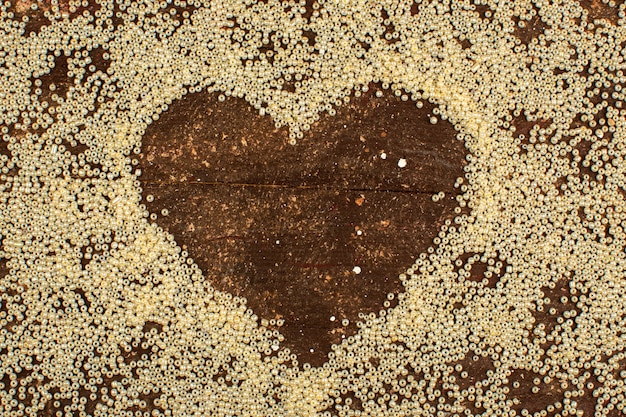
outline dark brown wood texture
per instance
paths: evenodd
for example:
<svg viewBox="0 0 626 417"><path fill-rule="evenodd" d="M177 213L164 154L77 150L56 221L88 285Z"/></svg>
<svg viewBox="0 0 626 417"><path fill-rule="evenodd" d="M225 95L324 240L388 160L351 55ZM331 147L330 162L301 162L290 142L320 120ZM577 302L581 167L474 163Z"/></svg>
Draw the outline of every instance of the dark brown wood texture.
<svg viewBox="0 0 626 417"><path fill-rule="evenodd" d="M232 98L220 103L214 94L198 93L179 100L145 132L139 166L144 197L154 195L154 201L145 205L158 216L157 223L172 234L218 289L248 298L248 304L261 319L284 319L285 344L304 362L321 365L332 344L355 332L359 313L379 312L388 294L402 291L398 276L430 245L444 221L453 219L456 202L455 180L462 175L466 150L449 121L429 122L434 106L426 101L420 110L412 101L404 102L387 91L380 99L373 85L368 93L339 109L335 116L324 116L296 146L289 145L287 129L276 129L270 117L260 115L243 100ZM442 190L447 196L436 203L431 197ZM398 160L406 159L406 168L398 167ZM170 211L167 216L160 215L163 209Z"/></svg>

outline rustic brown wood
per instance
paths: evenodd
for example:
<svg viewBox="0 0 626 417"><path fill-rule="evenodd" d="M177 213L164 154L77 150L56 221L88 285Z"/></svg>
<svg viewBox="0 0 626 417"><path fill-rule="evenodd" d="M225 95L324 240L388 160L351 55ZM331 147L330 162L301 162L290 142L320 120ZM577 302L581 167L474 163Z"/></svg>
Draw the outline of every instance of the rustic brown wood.
<svg viewBox="0 0 626 417"><path fill-rule="evenodd" d="M218 289L246 297L249 305L262 319L284 318L285 344L305 362L321 366L332 344L355 332L359 314L380 311L387 294L402 291L398 277L430 244L444 222L452 220L456 203L455 179L463 175L465 146L455 138L455 128L447 121L430 124L433 104L426 102L421 110L411 101L404 102L387 91L382 97L376 97L374 84L368 93L339 109L335 116L324 116L296 146L289 145L287 129L275 129L271 117L261 116L243 100L231 98L220 104L215 94L202 93L191 95L172 105L159 121L150 126L144 137L139 166L144 197L152 193L155 202L145 203L153 214L169 209L169 216L159 216L157 223L173 234ZM432 194L444 191L448 197L434 203ZM401 169L397 162L404 157L408 165Z"/></svg>

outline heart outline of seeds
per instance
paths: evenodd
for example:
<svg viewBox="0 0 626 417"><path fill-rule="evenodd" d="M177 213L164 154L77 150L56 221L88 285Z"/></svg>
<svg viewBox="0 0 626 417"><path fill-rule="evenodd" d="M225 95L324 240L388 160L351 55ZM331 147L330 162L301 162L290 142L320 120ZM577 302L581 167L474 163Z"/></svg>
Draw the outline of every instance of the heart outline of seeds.
<svg viewBox="0 0 626 417"><path fill-rule="evenodd" d="M364 316L395 305L394 295L404 291L398 277L419 254L426 251L442 225L449 224L456 214L457 177L462 176L466 150L462 142L455 140L455 128L446 121L432 122L434 105L401 100L373 83L364 94L338 109L336 115L323 117L297 145L288 145L287 129L275 129L269 116L261 116L241 99L216 100L216 94L202 93L187 96L173 106L145 131L139 163L144 199L151 215L197 263L215 288L247 299L247 303L267 327L278 329L284 337L283 345L298 355L299 361L322 366L332 345L356 333L357 323ZM447 198L438 199L445 190Z"/></svg>

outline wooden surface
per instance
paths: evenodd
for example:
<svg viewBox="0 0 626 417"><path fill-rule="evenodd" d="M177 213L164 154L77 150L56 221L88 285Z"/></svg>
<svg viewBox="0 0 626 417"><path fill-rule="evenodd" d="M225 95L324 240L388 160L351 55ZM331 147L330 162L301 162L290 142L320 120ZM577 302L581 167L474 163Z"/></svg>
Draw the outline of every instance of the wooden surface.
<svg viewBox="0 0 626 417"><path fill-rule="evenodd" d="M429 122L434 106L426 101L420 110L411 100L404 102L387 91L379 99L374 92L380 89L372 85L368 93L339 109L335 116L324 116L296 146L288 145L288 130L275 128L269 116L261 116L243 100L230 98L221 103L214 94L202 93L191 95L175 103L145 132L139 166L144 199L153 194L154 202L144 201L151 213L159 214L156 222L172 234L218 289L248 298L248 304L261 319L283 319L284 344L299 356L299 361L321 366L332 344L355 332L359 313L379 312L388 294L401 291L399 277L430 244L446 220L453 220L458 189L454 185L457 178L462 176L466 150L449 121ZM435 203L431 195L444 191L447 197ZM405 168L397 166L401 157L408 162ZM170 211L167 216L160 215L163 209Z"/></svg>

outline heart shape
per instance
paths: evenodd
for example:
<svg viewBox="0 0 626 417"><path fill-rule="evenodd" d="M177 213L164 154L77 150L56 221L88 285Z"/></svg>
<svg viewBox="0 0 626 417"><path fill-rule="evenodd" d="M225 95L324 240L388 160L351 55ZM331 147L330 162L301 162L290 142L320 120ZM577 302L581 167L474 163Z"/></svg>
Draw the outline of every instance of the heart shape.
<svg viewBox="0 0 626 417"><path fill-rule="evenodd" d="M393 294L403 291L398 275L429 247L443 224L455 217L456 198L455 180L462 175L466 150L449 121L436 120L434 104L424 102L419 109L413 101L401 99L373 84L366 93L336 111L336 116L323 116L296 146L288 145L288 130L275 128L270 117L260 115L244 100L229 98L222 102L210 93L193 93L176 102L145 132L139 161L144 200L153 217L190 255L217 289L245 297L251 307L270 328L284 321L281 331L285 345L303 361L319 367L326 359L332 345L355 333L358 317L391 306ZM446 198L432 197L442 191Z"/></svg>

